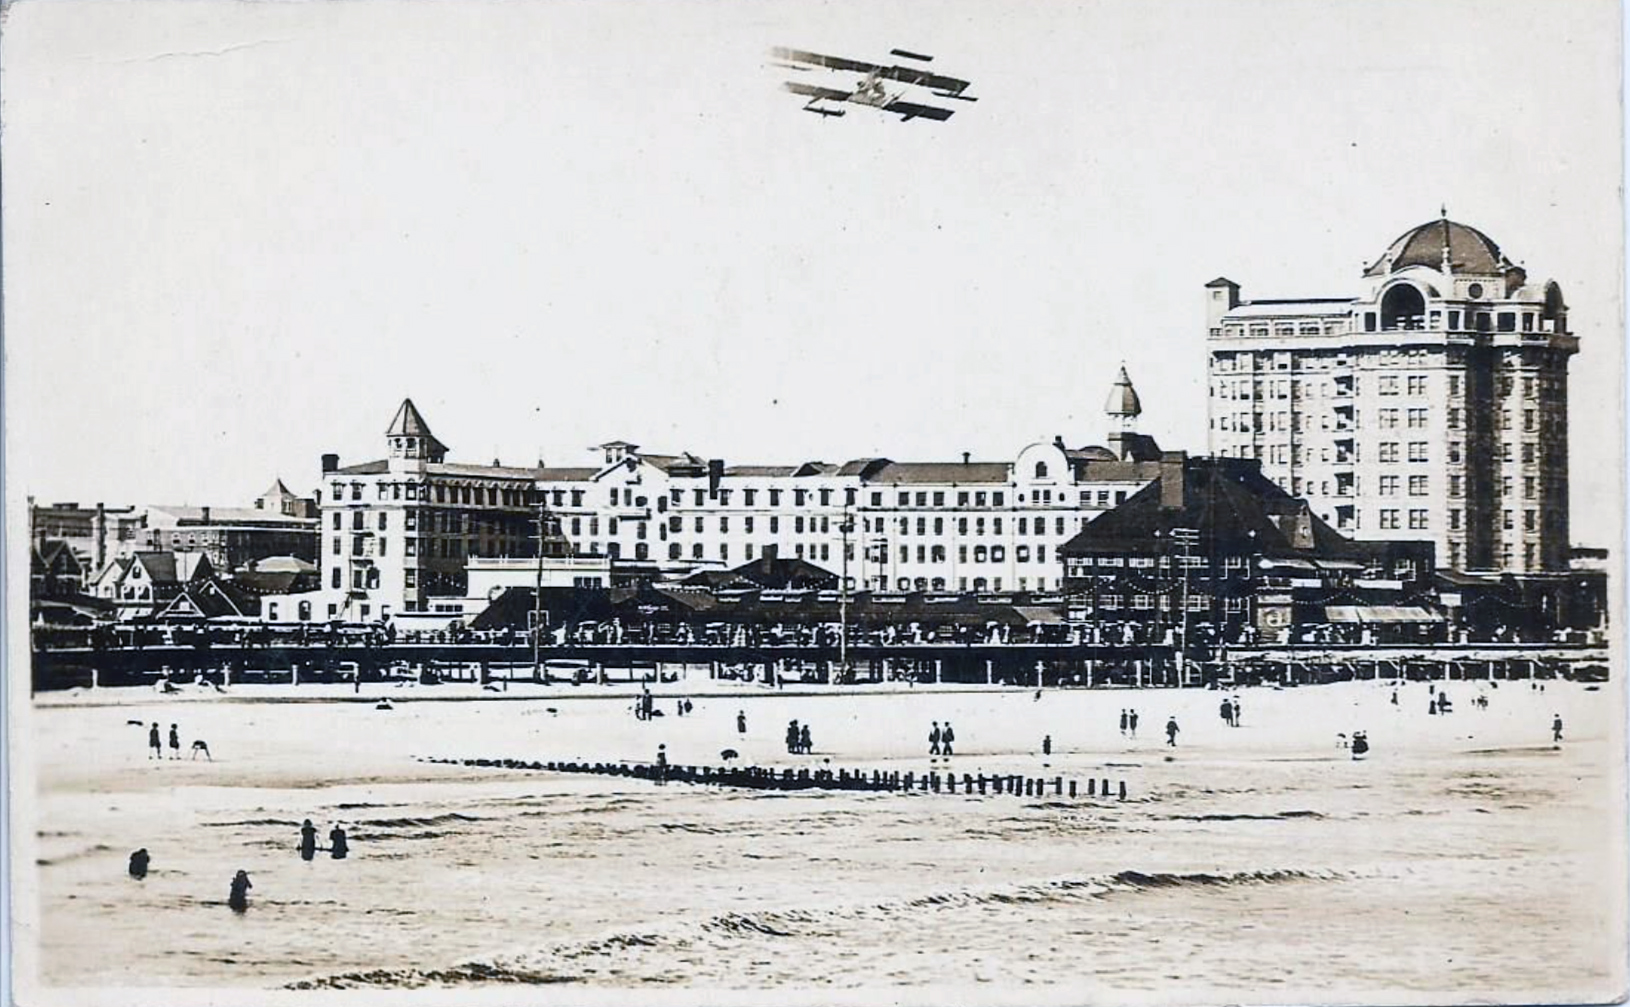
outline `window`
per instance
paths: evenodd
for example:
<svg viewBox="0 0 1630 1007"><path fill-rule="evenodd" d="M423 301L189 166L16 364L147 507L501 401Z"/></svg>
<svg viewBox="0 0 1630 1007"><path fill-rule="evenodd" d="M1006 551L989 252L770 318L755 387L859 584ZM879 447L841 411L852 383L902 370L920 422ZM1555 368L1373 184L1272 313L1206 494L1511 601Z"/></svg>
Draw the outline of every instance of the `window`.
<svg viewBox="0 0 1630 1007"><path fill-rule="evenodd" d="M1458 475L1450 475L1449 480L1449 496L1457 498L1463 496L1463 490L1462 477Z"/></svg>
<svg viewBox="0 0 1630 1007"><path fill-rule="evenodd" d="M1003 562L1005 559L1005 550L1003 546L997 545L991 547L990 554L990 558L992 562Z"/></svg>
<svg viewBox="0 0 1630 1007"><path fill-rule="evenodd" d="M1380 442L1378 445L1378 461L1383 463L1398 462L1399 442Z"/></svg>
<svg viewBox="0 0 1630 1007"><path fill-rule="evenodd" d="M1379 493L1383 496L1396 496L1399 488L1399 477L1395 475L1383 475L1379 477Z"/></svg>
<svg viewBox="0 0 1630 1007"><path fill-rule="evenodd" d="M1407 390L1409 395L1414 396L1424 396L1427 392L1427 378L1423 375L1412 375L1407 378Z"/></svg>
<svg viewBox="0 0 1630 1007"><path fill-rule="evenodd" d="M1410 442L1408 448L1408 460L1411 462L1427 462L1429 459L1429 453L1428 442Z"/></svg>
<svg viewBox="0 0 1630 1007"><path fill-rule="evenodd" d="M992 494L992 505L998 507L1004 506L1004 501L1005 497L1003 492L998 491ZM1044 495L1050 500L1050 491L1046 491Z"/></svg>
<svg viewBox="0 0 1630 1007"><path fill-rule="evenodd" d="M1399 410L1395 408L1383 408L1378 411L1378 424L1381 429L1395 429L1398 425L1398 418Z"/></svg>
<svg viewBox="0 0 1630 1007"><path fill-rule="evenodd" d="M1457 531L1461 529L1462 515L1462 511L1457 508L1449 510L1448 514L1449 524L1450 531Z"/></svg>
<svg viewBox="0 0 1630 1007"><path fill-rule="evenodd" d="M332 570L331 585L332 589L340 589L342 586L342 571L340 567L336 566Z"/></svg>
<svg viewBox="0 0 1630 1007"><path fill-rule="evenodd" d="M1395 509L1384 509L1379 512L1379 528L1386 530L1390 530L1399 528L1399 511Z"/></svg>
<svg viewBox="0 0 1630 1007"><path fill-rule="evenodd" d="M1408 522L1410 530L1425 530L1428 526L1428 512L1424 509L1410 509L1408 517Z"/></svg>
<svg viewBox="0 0 1630 1007"><path fill-rule="evenodd" d="M1034 472L1034 478L1039 479L1046 478L1048 474L1048 468L1045 461L1039 461L1035 463Z"/></svg>
<svg viewBox="0 0 1630 1007"><path fill-rule="evenodd" d="M1423 496L1427 495L1428 489L1428 477L1425 475L1412 475L1409 477L1408 490L1410 496Z"/></svg>
<svg viewBox="0 0 1630 1007"><path fill-rule="evenodd" d="M332 526L334 530L340 530L342 526L342 515L340 511L336 510L333 514Z"/></svg>
<svg viewBox="0 0 1630 1007"><path fill-rule="evenodd" d="M1022 545L1017 545L1015 551L1015 561L1021 563L1029 562L1030 558L1030 550L1028 546Z"/></svg>
<svg viewBox="0 0 1630 1007"><path fill-rule="evenodd" d="M1395 396L1399 394L1399 381L1397 376L1387 375L1381 377L1379 383L1379 394L1387 396Z"/></svg>

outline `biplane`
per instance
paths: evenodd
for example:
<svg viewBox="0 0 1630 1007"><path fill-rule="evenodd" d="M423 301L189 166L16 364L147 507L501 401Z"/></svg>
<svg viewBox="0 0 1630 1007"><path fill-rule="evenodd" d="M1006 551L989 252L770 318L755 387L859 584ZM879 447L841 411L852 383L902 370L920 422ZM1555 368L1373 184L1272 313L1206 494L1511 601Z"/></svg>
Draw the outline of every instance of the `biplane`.
<svg viewBox="0 0 1630 1007"><path fill-rule="evenodd" d="M855 86L846 89L796 81L783 82L785 91L808 98L803 110L826 117L839 117L845 114L844 105L855 104L902 116L902 121L920 118L943 121L953 114L952 109L905 100L908 90L890 88L884 81L927 89L937 97L951 100L977 101L963 93L970 85L968 81L933 73L923 68L896 64L888 66L776 46L770 51L776 65L790 70L807 71L819 68L831 71L863 74ZM892 49L891 55L919 62L929 62L934 57L901 49Z"/></svg>

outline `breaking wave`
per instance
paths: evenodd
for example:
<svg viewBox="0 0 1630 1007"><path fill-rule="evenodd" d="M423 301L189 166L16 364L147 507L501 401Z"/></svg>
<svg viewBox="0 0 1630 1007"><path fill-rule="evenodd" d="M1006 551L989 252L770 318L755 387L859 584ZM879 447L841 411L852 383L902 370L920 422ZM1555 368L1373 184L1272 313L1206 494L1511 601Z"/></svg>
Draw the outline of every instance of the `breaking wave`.
<svg viewBox="0 0 1630 1007"><path fill-rule="evenodd" d="M1286 869L1227 873L1181 873L1126 870L1106 875L982 889L941 892L914 898L850 906L735 912L643 932L624 932L487 961L470 961L439 969L379 969L341 973L287 984L289 989L406 988L476 984L530 984L605 981L605 976L591 975L579 963L621 961L646 950L727 951L742 941L798 939L832 934L848 923L866 921L890 924L927 911L1119 898L1143 892L1183 889L1207 889L1342 880L1350 876L1341 872ZM632 974L618 977L623 984L672 982L673 974L644 977Z"/></svg>

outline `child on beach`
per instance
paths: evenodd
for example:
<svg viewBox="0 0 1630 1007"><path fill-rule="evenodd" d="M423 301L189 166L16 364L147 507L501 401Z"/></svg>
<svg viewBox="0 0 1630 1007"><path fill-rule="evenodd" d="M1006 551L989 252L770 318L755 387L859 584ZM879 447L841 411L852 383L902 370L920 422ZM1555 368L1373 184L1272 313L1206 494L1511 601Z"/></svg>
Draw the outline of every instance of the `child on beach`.
<svg viewBox="0 0 1630 1007"><path fill-rule="evenodd" d="M158 759L162 759L162 742L159 724L155 722L151 726L149 733L149 745L151 749L151 758Z"/></svg>
<svg viewBox="0 0 1630 1007"><path fill-rule="evenodd" d="M180 741L177 724L171 724L169 731L169 746L171 753L171 758L180 760Z"/></svg>
<svg viewBox="0 0 1630 1007"><path fill-rule="evenodd" d="M1167 743L1169 747L1175 747L1176 737L1180 730L1175 717L1170 717L1166 725Z"/></svg>

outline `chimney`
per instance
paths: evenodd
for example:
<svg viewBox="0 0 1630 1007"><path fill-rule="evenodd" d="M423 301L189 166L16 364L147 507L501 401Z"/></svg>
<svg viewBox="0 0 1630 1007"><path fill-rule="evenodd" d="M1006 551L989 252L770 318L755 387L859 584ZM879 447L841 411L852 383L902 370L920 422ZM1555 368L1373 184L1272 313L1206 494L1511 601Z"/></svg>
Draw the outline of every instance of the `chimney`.
<svg viewBox="0 0 1630 1007"><path fill-rule="evenodd" d="M335 472L339 466L339 455L335 453L326 453L321 456L322 473L325 475Z"/></svg>
<svg viewBox="0 0 1630 1007"><path fill-rule="evenodd" d="M707 466L708 485L710 495L717 495L724 471L724 461L720 459L708 459Z"/></svg>
<svg viewBox="0 0 1630 1007"><path fill-rule="evenodd" d="M95 544L95 569L99 571L106 565L106 519L105 506L103 502L98 502L95 506L94 526Z"/></svg>
<svg viewBox="0 0 1630 1007"><path fill-rule="evenodd" d="M1169 452L1162 455L1160 463L1160 505L1162 509L1169 510L1182 509L1186 500L1186 456L1180 452Z"/></svg>
<svg viewBox="0 0 1630 1007"><path fill-rule="evenodd" d="M211 511L209 506L201 506L201 523L207 525L210 523Z"/></svg>
<svg viewBox="0 0 1630 1007"><path fill-rule="evenodd" d="M1053 443L1054 446L1061 451L1067 451L1066 445L1062 436L1055 436Z"/></svg>
<svg viewBox="0 0 1630 1007"><path fill-rule="evenodd" d="M965 450L962 454L962 463L966 465L970 464L971 453Z"/></svg>

